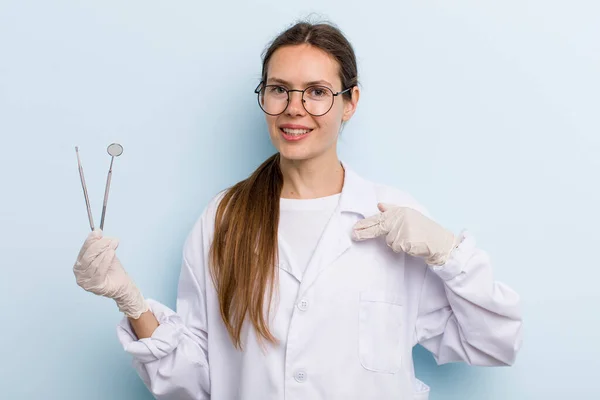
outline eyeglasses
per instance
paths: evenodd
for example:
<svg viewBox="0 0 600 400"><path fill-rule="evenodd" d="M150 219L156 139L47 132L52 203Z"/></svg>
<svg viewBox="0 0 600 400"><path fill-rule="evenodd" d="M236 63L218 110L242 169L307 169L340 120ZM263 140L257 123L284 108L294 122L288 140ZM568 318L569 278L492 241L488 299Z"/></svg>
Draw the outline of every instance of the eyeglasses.
<svg viewBox="0 0 600 400"><path fill-rule="evenodd" d="M310 86L303 90L290 90L278 85L264 85L262 81L254 91L258 96L258 102L260 107L266 114L274 116L282 114L287 108L290 102L290 92L298 92L302 93L302 104L307 113L313 116L321 116L326 114L333 106L335 97L351 90L351 87L339 92L334 93L331 89L325 86Z"/></svg>

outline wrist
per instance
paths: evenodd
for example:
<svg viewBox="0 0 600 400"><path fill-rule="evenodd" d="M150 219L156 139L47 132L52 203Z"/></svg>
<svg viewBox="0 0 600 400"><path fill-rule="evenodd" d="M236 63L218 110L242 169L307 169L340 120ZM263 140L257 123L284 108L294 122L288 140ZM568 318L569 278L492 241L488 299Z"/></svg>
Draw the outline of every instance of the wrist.
<svg viewBox="0 0 600 400"><path fill-rule="evenodd" d="M137 318L127 317L130 325L134 331L138 339L142 339L151 337L154 332L159 325L159 323L156 317L151 310L147 310L149 311L144 312Z"/></svg>
<svg viewBox="0 0 600 400"><path fill-rule="evenodd" d="M114 298L120 311L125 314L128 318L139 319L143 313L149 310L149 306L139 289L131 281L122 292L122 294Z"/></svg>
<svg viewBox="0 0 600 400"><path fill-rule="evenodd" d="M443 243L439 247L440 251L436 252L426 259L427 264L431 266L438 267L443 266L448 260L451 256L453 251L457 248L463 238L457 237L451 232L446 232Z"/></svg>

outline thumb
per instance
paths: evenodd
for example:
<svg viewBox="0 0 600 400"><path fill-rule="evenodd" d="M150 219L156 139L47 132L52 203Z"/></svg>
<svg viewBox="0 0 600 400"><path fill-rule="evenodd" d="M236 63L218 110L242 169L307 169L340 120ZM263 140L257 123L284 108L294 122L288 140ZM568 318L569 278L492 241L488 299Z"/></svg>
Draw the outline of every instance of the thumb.
<svg viewBox="0 0 600 400"><path fill-rule="evenodd" d="M102 231L96 228L88 234L83 244L77 257L77 259L80 259L92 245L102 239Z"/></svg>
<svg viewBox="0 0 600 400"><path fill-rule="evenodd" d="M381 212L385 212L392 209L397 207L397 206L392 204L386 203L378 203L378 208Z"/></svg>

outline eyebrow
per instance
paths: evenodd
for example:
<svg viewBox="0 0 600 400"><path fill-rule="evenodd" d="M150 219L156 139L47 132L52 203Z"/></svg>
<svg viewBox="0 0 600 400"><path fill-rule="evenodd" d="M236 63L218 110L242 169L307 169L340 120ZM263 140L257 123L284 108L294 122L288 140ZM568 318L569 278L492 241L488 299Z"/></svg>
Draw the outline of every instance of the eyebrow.
<svg viewBox="0 0 600 400"><path fill-rule="evenodd" d="M325 80L318 80L314 81L311 81L303 83L306 87L314 85L328 85L329 87L333 87L333 85L329 82ZM275 78L268 78L267 83L271 82L272 83L277 83L288 86L292 86L291 83L279 78L273 77Z"/></svg>

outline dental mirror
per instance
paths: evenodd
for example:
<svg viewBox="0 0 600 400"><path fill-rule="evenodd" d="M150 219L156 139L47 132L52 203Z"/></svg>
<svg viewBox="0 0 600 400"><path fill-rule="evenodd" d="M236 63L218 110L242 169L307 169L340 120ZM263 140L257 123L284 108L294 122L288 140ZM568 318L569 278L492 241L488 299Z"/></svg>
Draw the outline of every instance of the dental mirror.
<svg viewBox="0 0 600 400"><path fill-rule="evenodd" d="M113 143L109 145L107 149L108 154L112 156L112 157L116 157L120 156L123 152L123 148L120 144L116 143Z"/></svg>
<svg viewBox="0 0 600 400"><path fill-rule="evenodd" d="M112 175L112 169L114 158L120 156L123 152L123 146L117 143L113 143L108 146L107 151L111 157L111 161L108 174L107 179L103 204L102 214L101 218L100 229L103 230L104 228L104 224L107 205L110 186L111 179Z"/></svg>

